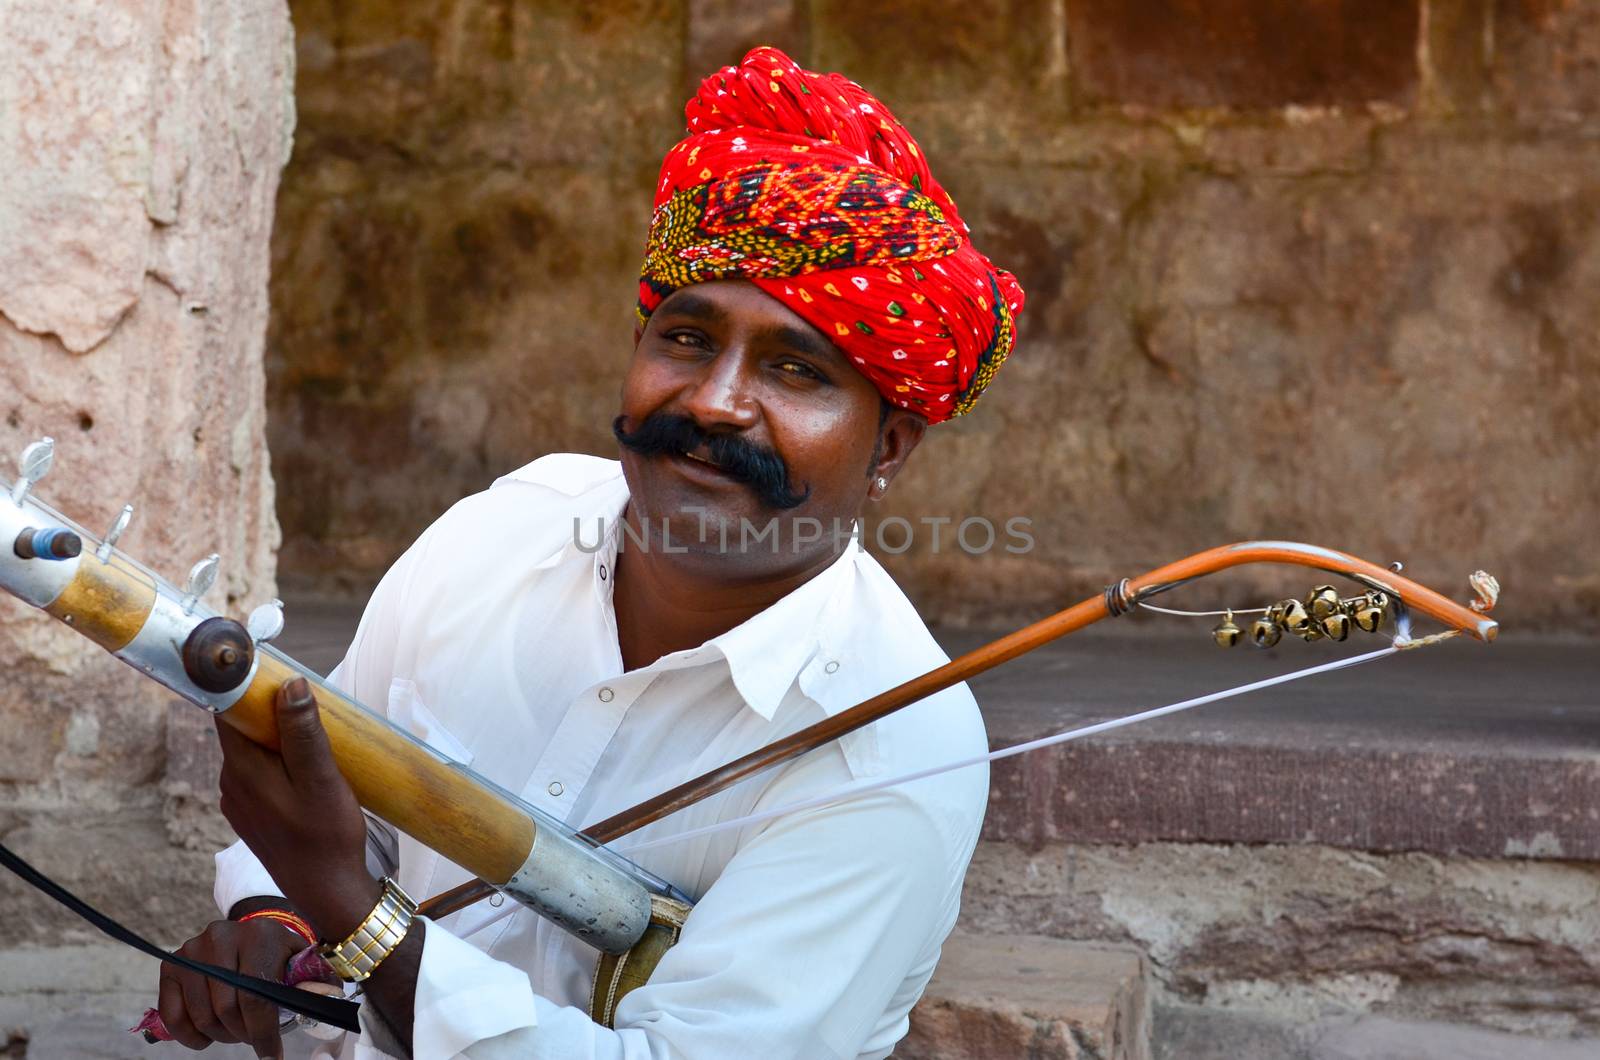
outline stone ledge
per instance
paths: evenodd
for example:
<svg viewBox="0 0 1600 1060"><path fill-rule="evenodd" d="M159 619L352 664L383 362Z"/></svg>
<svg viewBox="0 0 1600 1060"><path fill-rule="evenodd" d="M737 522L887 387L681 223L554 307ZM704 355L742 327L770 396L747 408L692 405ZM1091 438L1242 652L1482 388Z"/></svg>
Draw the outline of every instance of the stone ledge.
<svg viewBox="0 0 1600 1060"><path fill-rule="evenodd" d="M1031 1060L1150 1060L1150 1009L1147 966L1137 951L1028 935L970 935L957 933L947 941L938 969L912 1016L910 1033L894 1053L905 1060L974 1060L993 1057L1027 1057Z"/></svg>
<svg viewBox="0 0 1600 1060"><path fill-rule="evenodd" d="M30 1060L143 1060L181 1053L177 1046L153 1049L127 1030L156 999L159 975L158 962L123 945L102 945L0 949L0 1056L20 1056ZM308 1035L292 1033L284 1039L285 1060L308 1060L315 1043ZM254 1051L245 1045L214 1045L204 1053L208 1060L254 1060ZM4 1052L7 1047L23 1052Z"/></svg>
<svg viewBox="0 0 1600 1060"><path fill-rule="evenodd" d="M1033 844L1055 841L1128 844L1163 841L1322 844L1351 850L1600 860L1600 652L1593 642L1546 639L1480 644L1456 642L1270 690L995 764L985 839ZM1189 640L1142 636L1137 630L1084 633L1049 646L972 682L996 748L1085 724L1136 712L1380 646L1377 640L1342 645L1287 643L1269 652L1215 649L1200 622ZM964 633L941 640L953 656L986 638Z"/></svg>
<svg viewBox="0 0 1600 1060"><path fill-rule="evenodd" d="M1513 1060L1590 1060L1600 1054L1600 1039L1554 1039L1512 1034L1452 1024L1400 1020L1371 1016L1339 1016L1305 1022L1288 1022L1266 1013L1160 1004L1155 1011L1157 1046L1162 1055L1187 1060Z"/></svg>

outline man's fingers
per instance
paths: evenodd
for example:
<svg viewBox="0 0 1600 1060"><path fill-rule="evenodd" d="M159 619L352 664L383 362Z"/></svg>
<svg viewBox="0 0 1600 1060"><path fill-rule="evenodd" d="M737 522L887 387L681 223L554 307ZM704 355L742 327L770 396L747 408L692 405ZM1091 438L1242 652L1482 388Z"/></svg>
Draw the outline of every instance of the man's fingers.
<svg viewBox="0 0 1600 1060"><path fill-rule="evenodd" d="M279 1009L274 1003L254 995L239 993L239 1007L244 1028L243 1040L252 1046L258 1057L281 1057L283 1053L281 1038ZM284 968L270 969L248 959L241 949L237 970L244 974L277 981L283 978Z"/></svg>
<svg viewBox="0 0 1600 1060"><path fill-rule="evenodd" d="M168 1033L179 1043L192 1050L201 1050L211 1044L210 1040L197 1029L188 1017L183 993L177 977L179 973L170 964L163 964L161 970L157 1010Z"/></svg>
<svg viewBox="0 0 1600 1060"><path fill-rule="evenodd" d="M230 1040L237 1042L248 1040L249 1034L241 1009L241 994L234 987L211 978L207 977L203 979L209 993L212 1011L230 1036Z"/></svg>
<svg viewBox="0 0 1600 1060"><path fill-rule="evenodd" d="M206 1043L211 1041L229 1043L238 1042L238 1037L230 1032L214 1010L208 979L192 972L184 970L175 973L182 996L184 1011L193 1027L205 1041L191 1048L204 1048ZM179 950L186 956L196 955Z"/></svg>
<svg viewBox="0 0 1600 1060"><path fill-rule="evenodd" d="M310 684L302 677L296 677L279 688L275 701L281 754L291 782L297 786L319 784L332 780L337 771Z"/></svg>
<svg viewBox="0 0 1600 1060"><path fill-rule="evenodd" d="M258 771L264 769L282 769L281 761L277 753L256 743L224 721L220 713L214 719L219 741L223 754L225 768L253 775L259 775Z"/></svg>

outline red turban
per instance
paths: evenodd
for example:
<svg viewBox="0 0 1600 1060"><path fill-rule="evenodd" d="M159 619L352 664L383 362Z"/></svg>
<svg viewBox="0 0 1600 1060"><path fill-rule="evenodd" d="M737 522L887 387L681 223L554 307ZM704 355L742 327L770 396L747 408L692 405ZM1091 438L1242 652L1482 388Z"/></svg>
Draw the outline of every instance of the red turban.
<svg viewBox="0 0 1600 1060"><path fill-rule="evenodd" d="M1012 348L1024 295L1015 278L974 249L952 199L932 176L917 143L881 102L844 76L806 71L778 49L762 47L706 79L686 107L688 134L663 160L640 285L639 316L643 322L672 291L700 281L746 278L827 335L890 402L939 422L969 410Z"/></svg>

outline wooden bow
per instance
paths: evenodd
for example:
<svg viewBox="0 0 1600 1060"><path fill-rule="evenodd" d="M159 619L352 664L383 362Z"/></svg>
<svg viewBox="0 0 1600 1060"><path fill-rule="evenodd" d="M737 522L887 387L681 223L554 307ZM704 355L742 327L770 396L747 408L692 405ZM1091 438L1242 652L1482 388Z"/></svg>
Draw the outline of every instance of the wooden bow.
<svg viewBox="0 0 1600 1060"><path fill-rule="evenodd" d="M1214 548L1111 585L1105 591L966 654L938 668L675 787L584 830L585 838L605 844L717 793L746 778L793 759L928 696L973 677L1047 643L1109 617L1120 615L1138 604L1196 578L1243 565L1266 563L1308 567L1350 578L1440 622L1448 628L1487 643L1495 638L1499 624L1479 609L1459 604L1395 571L1332 549L1297 542L1249 541ZM493 887L477 879L432 897L419 908L423 914L437 918L462 909L495 892Z"/></svg>

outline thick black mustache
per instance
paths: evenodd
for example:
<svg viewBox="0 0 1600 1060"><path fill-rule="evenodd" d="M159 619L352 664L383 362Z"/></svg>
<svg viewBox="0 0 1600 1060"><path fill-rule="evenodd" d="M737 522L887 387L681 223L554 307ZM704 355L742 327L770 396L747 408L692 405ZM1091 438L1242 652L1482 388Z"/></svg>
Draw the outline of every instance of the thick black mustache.
<svg viewBox="0 0 1600 1060"><path fill-rule="evenodd" d="M626 431L624 415L613 421L613 433L621 445L638 454L683 456L702 447L707 458L736 480L752 488L764 504L775 509L785 510L797 507L809 497L810 489L797 493L792 489L786 465L776 453L748 441L738 434L726 433L712 434L702 429L691 417L658 412L647 416L635 431Z"/></svg>

